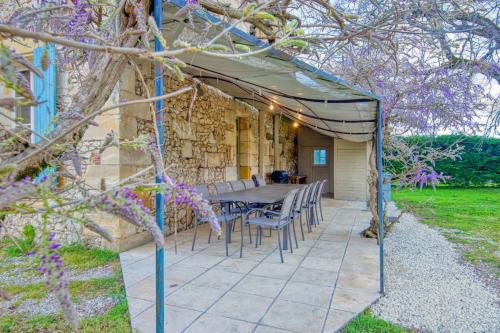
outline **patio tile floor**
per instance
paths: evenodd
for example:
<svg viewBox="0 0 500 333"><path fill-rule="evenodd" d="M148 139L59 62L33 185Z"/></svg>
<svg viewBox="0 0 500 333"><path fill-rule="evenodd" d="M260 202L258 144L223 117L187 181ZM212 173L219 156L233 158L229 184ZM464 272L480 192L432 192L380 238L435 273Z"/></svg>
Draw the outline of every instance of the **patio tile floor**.
<svg viewBox="0 0 500 333"><path fill-rule="evenodd" d="M166 332L211 332L298 333L335 332L379 297L378 288L379 283L378 248L375 241L362 238L357 234L369 223L369 215L360 203L323 199L324 221L310 233L305 233L306 240L302 242L300 231L297 235L299 248L295 248L295 243L292 239L294 253L284 252L284 264L280 263L275 232L269 238L267 231L262 238L262 245L257 248L248 242L248 229L245 229L245 243L243 258L239 259L239 224L229 247L230 257L225 256L224 242L213 237L211 243L207 245L208 225L199 228L195 251L191 251L191 230L178 234L178 255L174 253L173 237L168 237L165 258ZM155 283L154 244L150 243L120 254L132 326L140 332L155 332Z"/></svg>

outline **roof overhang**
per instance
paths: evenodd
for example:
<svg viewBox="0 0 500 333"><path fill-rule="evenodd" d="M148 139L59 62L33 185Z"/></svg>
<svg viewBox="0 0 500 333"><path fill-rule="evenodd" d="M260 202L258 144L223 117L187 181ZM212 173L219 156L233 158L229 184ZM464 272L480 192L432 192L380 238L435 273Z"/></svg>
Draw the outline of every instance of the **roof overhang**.
<svg viewBox="0 0 500 333"><path fill-rule="evenodd" d="M187 64L186 72L208 84L217 88L224 92L261 110L270 110L271 104L274 112L281 112L288 117L325 135L358 142L371 140L376 129L376 105L379 98L367 91L354 87L332 75L307 64L300 60L274 48L270 48L268 44L234 27L221 23L217 17L205 12L197 11L193 13L191 22L187 22L186 17L176 14L185 4L185 0L169 0L164 3L164 20L163 31L168 42L173 43L177 38L192 43L203 33L210 39L229 27L229 33L216 42L233 49L235 43L246 45L253 51L264 50L245 57L222 54L218 56L204 54L199 52L182 54L178 57ZM211 23L207 29L207 21Z"/></svg>

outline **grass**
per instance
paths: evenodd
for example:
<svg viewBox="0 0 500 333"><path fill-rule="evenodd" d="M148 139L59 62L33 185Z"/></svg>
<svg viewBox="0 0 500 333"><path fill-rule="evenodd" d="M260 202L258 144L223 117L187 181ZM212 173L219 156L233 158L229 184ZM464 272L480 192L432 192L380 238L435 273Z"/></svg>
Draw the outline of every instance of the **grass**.
<svg viewBox="0 0 500 333"><path fill-rule="evenodd" d="M400 333L408 333L412 330L408 330L387 322L381 319L374 317L372 313L368 310L359 315L348 323L343 329L341 333Z"/></svg>
<svg viewBox="0 0 500 333"><path fill-rule="evenodd" d="M476 265L486 265L496 276L500 276L500 188L466 188L438 187L436 191L429 189L411 191L407 190L392 193L392 197L400 208L407 204L423 223L443 228L446 237L451 241L463 246L463 257L468 261Z"/></svg>
<svg viewBox="0 0 500 333"><path fill-rule="evenodd" d="M108 264L119 263L119 257L117 253L111 250L95 248L88 248L80 244L76 244L74 245L70 245L62 246L59 251L63 262L70 268L82 270L89 269L102 266Z"/></svg>
<svg viewBox="0 0 500 333"><path fill-rule="evenodd" d="M29 318L24 318L18 314L13 315L8 315L0 317L0 333L34 333L49 332L57 333L70 332L71 329L60 315L39 315ZM97 316L80 320L80 333L110 332L115 333L129 333L131 330L129 323L129 319L128 308L126 299L119 300L119 302L102 314Z"/></svg>
<svg viewBox="0 0 500 333"><path fill-rule="evenodd" d="M74 302L79 302L79 300L99 296L110 296L116 298L118 302L104 313L93 317L81 319L80 324L80 332L105 332L122 333L131 331L127 304L118 255L114 252L109 250L88 248L82 245L69 245L61 247L60 251L62 259L67 269L75 271L82 271L103 266L110 266L114 271L114 275L106 277L75 281L70 281L68 288ZM19 313L11 313L0 316L0 333L14 333L67 332L71 331L61 314L47 315L38 315L30 318ZM15 308L24 301L30 299L41 299L47 296L47 291L43 282L23 285L4 285L0 287L16 298L16 302L11 305ZM37 262L32 258L14 257L4 252L0 245L0 268L5 263L12 265L20 265L28 267L29 271L23 271L23 274L28 274L32 271L36 272ZM10 262L13 260L22 258L22 261Z"/></svg>

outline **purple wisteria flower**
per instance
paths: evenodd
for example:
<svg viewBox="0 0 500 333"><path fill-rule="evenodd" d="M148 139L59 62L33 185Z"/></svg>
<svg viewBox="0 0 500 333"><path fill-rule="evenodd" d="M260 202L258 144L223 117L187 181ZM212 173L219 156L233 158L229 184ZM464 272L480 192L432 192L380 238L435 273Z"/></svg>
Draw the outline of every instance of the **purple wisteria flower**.
<svg viewBox="0 0 500 333"><path fill-rule="evenodd" d="M176 183L171 179L166 179L165 200L167 204L171 202L176 206L183 205L189 206L193 210L195 214L205 217L209 222L212 229L217 235L221 235L221 228L216 216L211 206L208 201L203 199L201 194L193 187L184 183Z"/></svg>
<svg viewBox="0 0 500 333"><path fill-rule="evenodd" d="M55 242L55 233L51 233L47 238L48 244L47 248L41 252L39 257L40 263L37 270L41 277L45 278L45 283L49 291L55 295L59 302L65 318L70 324L75 332L78 328L78 314L74 305L71 301L68 290L68 281L65 277L65 270L63 266L63 262L60 253L56 250L60 248L61 244Z"/></svg>

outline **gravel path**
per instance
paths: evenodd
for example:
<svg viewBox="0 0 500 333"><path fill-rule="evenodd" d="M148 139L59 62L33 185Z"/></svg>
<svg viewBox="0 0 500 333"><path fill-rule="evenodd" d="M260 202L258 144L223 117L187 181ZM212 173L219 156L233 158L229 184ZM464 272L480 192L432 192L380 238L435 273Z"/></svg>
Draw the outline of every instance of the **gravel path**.
<svg viewBox="0 0 500 333"><path fill-rule="evenodd" d="M20 304L15 312L27 314L30 317L41 314L43 315L54 314L61 311L58 300L52 296L41 299L30 299ZM89 317L104 313L108 309L116 304L117 300L108 296L99 296L97 297L83 300L76 304L75 303L76 309L80 318Z"/></svg>
<svg viewBox="0 0 500 333"><path fill-rule="evenodd" d="M374 314L388 321L400 324L405 327L440 333L475 332L500 332L500 298L498 292L484 284L472 267L463 264L458 250L436 230L420 223L411 214L405 214L386 239L386 296L372 307Z"/></svg>

